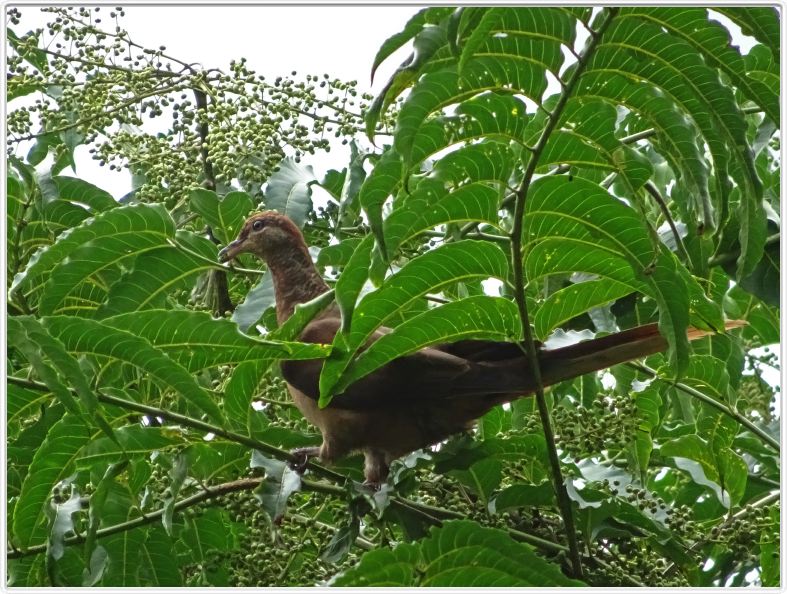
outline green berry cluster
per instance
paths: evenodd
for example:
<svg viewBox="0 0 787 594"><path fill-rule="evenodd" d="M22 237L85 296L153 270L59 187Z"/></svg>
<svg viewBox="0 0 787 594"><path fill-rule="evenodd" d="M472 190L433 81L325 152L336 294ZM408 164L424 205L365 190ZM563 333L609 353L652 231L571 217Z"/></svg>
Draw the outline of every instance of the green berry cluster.
<svg viewBox="0 0 787 594"><path fill-rule="evenodd" d="M614 394L606 394L603 399L599 398L594 401L591 408L580 405L570 406L561 405L554 408L552 413L556 442L561 449L573 457L575 461L606 450L617 450L625 447L631 440L637 425L637 411L635 402L630 396ZM538 417L534 415L528 420L534 429L541 424Z"/></svg>
<svg viewBox="0 0 787 594"><path fill-rule="evenodd" d="M89 145L93 158L111 169L128 169L144 182L135 190L138 201L161 201L173 196L179 199L203 182L238 185L251 193L257 192L286 154L296 158L330 149L331 137L345 142L364 128L361 114L372 97L358 92L356 81L345 82L325 74L307 74L299 80L297 71L269 80L248 67L245 57L231 62L227 71L186 63L168 54L166 46L147 48L134 41L121 22L125 14L122 9L63 7L41 9L52 15L49 23L15 42L8 56L9 92L22 94L29 86L47 90L28 105L11 110L8 119L8 152L13 155L19 142L40 138L45 130L50 146L59 145L58 135L73 134L71 139ZM7 11L12 24L20 24L21 14L16 7Z"/></svg>

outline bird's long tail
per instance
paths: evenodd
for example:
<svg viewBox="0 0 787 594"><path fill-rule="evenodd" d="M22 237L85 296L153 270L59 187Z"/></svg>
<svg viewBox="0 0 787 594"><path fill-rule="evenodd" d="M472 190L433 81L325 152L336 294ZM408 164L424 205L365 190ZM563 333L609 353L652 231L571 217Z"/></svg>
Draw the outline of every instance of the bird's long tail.
<svg viewBox="0 0 787 594"><path fill-rule="evenodd" d="M655 323L637 327L607 336L552 350L543 350L539 353L542 381L544 387L635 359L651 355L666 350L667 342L658 331L658 327ZM490 367L496 368L501 376L510 378L510 389L505 388L506 395L499 394L492 398L496 401L503 402L535 391L537 387L526 358L519 358L490 363ZM695 340L713 333L695 328L689 328L688 333L689 340ZM727 330L743 326L746 322L734 320L724 323ZM508 382L494 382L502 387Z"/></svg>

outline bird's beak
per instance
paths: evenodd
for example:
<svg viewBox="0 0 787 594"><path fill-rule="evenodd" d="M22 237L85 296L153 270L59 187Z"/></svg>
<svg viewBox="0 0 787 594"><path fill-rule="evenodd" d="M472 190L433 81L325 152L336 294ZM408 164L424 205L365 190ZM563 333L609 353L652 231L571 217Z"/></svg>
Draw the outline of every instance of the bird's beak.
<svg viewBox="0 0 787 594"><path fill-rule="evenodd" d="M221 262L226 262L231 260L244 250L243 247L244 241L240 239L236 239L230 243L225 247L218 253L218 260Z"/></svg>

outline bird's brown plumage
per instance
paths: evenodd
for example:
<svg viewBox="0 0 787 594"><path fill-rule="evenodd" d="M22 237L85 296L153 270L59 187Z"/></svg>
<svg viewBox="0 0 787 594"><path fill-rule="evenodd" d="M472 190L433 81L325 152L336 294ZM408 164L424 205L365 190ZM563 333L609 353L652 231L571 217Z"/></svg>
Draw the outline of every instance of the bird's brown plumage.
<svg viewBox="0 0 787 594"><path fill-rule="evenodd" d="M324 410L317 407L322 360L283 361L282 372L295 403L307 419L322 432L323 446L306 453L318 456L327 463L352 451L363 451L366 481L377 485L385 479L391 461L414 450L431 445L472 426L473 422L493 407L531 393L536 388L530 374L530 366L517 344L470 340L430 347L394 360L351 385ZM289 317L297 304L310 300L329 290L312 261L300 230L284 215L268 211L255 214L247 220L236 239L219 253L220 260L226 261L243 252L251 252L266 263L274 279L277 317L280 323ZM664 350L667 346L654 323L560 349L538 351L543 384L548 385ZM341 324L339 309L333 304L305 326L299 340L311 343L331 343ZM389 330L381 328L370 338L371 343ZM690 338L699 337L702 333L693 329Z"/></svg>

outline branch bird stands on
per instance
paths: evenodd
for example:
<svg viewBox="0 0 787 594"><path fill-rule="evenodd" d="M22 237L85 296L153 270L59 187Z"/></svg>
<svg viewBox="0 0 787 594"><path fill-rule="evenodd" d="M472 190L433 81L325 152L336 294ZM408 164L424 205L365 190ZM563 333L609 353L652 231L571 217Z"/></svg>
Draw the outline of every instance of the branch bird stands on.
<svg viewBox="0 0 787 594"><path fill-rule="evenodd" d="M352 384L322 409L318 407L320 375L323 363L321 359L281 362L282 373L296 405L306 418L321 431L323 440L321 446L296 450L305 464L308 457L316 456L326 464L356 450L365 455L365 478L368 485L378 486L385 481L391 461L415 450L435 444L454 434L470 428L474 422L493 407L531 394L536 388L528 362L519 345L513 343L478 340L465 340L448 344L438 344L394 360ZM280 325L292 315L296 305L310 301L329 290L312 261L302 233L289 218L275 211L256 213L247 220L236 238L219 253L219 261L226 262L245 252L251 253L265 262L274 282L277 319ZM538 353L543 385L550 385L665 350L668 342L659 334L656 324L648 324L603 337L555 350L540 349ZM330 344L341 327L341 313L334 302L309 322L298 337L301 342ZM392 330L382 326L370 338L365 347ZM709 333L693 328L688 331L689 339L701 338ZM739 327L742 323L734 321L726 323L727 328Z"/></svg>

